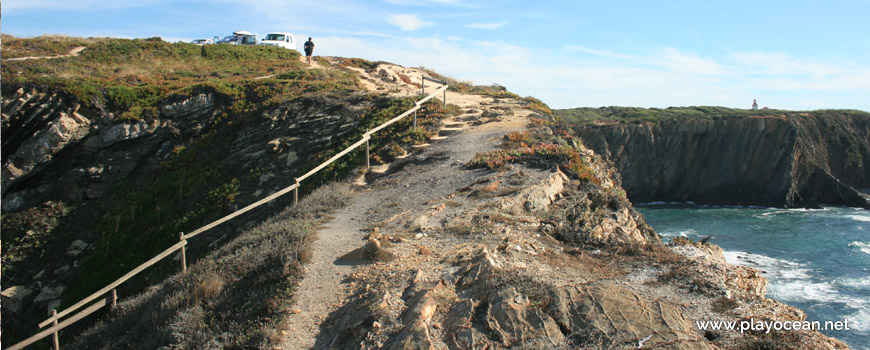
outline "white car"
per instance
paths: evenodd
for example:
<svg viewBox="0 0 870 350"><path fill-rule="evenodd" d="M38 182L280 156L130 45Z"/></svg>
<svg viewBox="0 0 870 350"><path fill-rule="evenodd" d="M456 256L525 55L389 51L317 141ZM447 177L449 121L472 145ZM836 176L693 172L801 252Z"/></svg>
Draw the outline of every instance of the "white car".
<svg viewBox="0 0 870 350"><path fill-rule="evenodd" d="M294 35L289 33L283 32L270 32L260 41L260 45L268 45L281 47L283 48L296 50L296 40Z"/></svg>
<svg viewBox="0 0 870 350"><path fill-rule="evenodd" d="M208 44L212 44L215 42L211 39L196 39L191 41L191 43L192 43L200 46Z"/></svg>

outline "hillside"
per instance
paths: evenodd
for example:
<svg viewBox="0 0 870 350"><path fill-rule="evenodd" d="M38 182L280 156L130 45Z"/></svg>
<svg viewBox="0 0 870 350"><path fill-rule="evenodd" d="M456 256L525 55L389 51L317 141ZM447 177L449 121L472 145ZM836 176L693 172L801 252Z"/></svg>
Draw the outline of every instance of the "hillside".
<svg viewBox="0 0 870 350"><path fill-rule="evenodd" d="M340 60L334 69L310 69L300 62L298 53L269 47L206 46L145 40L54 38L17 39L4 37L2 146L3 154L3 286L19 286L14 309L4 308L6 340L10 342L43 319L47 309L68 305L116 278L178 240L178 236L272 193L357 139L362 132L413 105L413 98L405 91L371 93L360 87L359 77L344 66L369 63L363 60ZM450 112L434 102L424 107L415 130L407 119L371 139L375 163L391 159L437 130L436 121ZM275 209L257 210L240 222L229 223L188 249L192 261L211 250L210 243L224 241L275 213ZM322 183L344 176L364 161L358 155L338 163L303 185L303 195ZM20 56L35 56L53 50L40 45L87 46L78 55L46 59L8 60L21 46L28 49ZM119 292L129 294L175 270L174 266L160 266ZM274 204L280 207L290 203L285 199Z"/></svg>
<svg viewBox="0 0 870 350"><path fill-rule="evenodd" d="M306 348L477 349L485 348L846 349L847 345L814 331L743 332L699 330L696 321L804 320L804 312L764 297L767 283L757 270L725 263L721 248L707 242L664 242L633 208L615 167L562 128L542 101L517 96L497 86L476 86L451 80L445 105L434 99L419 110L416 130L407 117L372 137L371 169L365 169L364 152L353 152L306 184L298 206L285 197L200 236L187 250L188 273L178 273L178 261L166 261L120 290L118 308L62 332L63 348ZM86 48L77 55L3 62L3 335L8 345L35 332L47 309L72 303L178 240L178 232L186 232L292 184L295 178L359 139L364 132L409 108L419 98L417 76L433 72L358 59L318 57L316 66L302 66L296 53L260 47L204 46L137 40L57 38L61 42L37 49L46 40L5 38L18 57L62 54L69 46Z"/></svg>
<svg viewBox="0 0 870 350"><path fill-rule="evenodd" d="M741 110L718 107L698 107L655 109L614 107L556 110L571 131L599 154L613 162L622 175L622 184L634 202L665 201L691 201L703 204L730 205L757 205L787 207L817 207L821 204L843 205L870 208L870 199L858 190L870 187L870 113L852 110L790 111L766 110Z"/></svg>

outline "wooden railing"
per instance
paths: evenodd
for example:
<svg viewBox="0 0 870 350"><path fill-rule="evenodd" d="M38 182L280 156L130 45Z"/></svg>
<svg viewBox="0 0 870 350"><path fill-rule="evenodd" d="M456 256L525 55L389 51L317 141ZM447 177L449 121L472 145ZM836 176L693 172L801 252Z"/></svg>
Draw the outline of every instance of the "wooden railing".
<svg viewBox="0 0 870 350"><path fill-rule="evenodd" d="M416 102L414 107L394 118L364 133L362 139L337 154L310 171L299 177L295 178L295 183L245 207L197 229L187 234L179 233L179 242L147 261L98 291L60 312L53 311L53 315L39 324L39 328L50 327L6 349L13 350L21 349L52 334L54 348L59 350L58 332L68 326L106 306L112 308L116 305L117 299L116 288L131 278L175 252L181 250L181 271L186 273L186 255L185 248L187 244L187 240L260 206L276 199L292 191L294 192L294 205L298 203L298 193L301 182L324 168L358 147L365 144L367 169L370 165L369 161L370 155L369 142L371 135L398 121L414 112L415 120L414 126L416 127L416 111L420 109L424 103L435 97L439 93L444 93L444 102L446 106L446 91L448 87L448 83L422 76L423 86L427 80L443 85L431 94ZM74 312L89 303L97 299L101 299L71 317L59 322L60 319Z"/></svg>

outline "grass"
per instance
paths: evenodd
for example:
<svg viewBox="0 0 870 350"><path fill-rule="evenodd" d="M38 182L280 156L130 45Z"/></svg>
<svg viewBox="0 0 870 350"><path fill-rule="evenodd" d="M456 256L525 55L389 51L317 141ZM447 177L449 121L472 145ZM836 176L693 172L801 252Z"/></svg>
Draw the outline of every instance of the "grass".
<svg viewBox="0 0 870 350"><path fill-rule="evenodd" d="M805 115L809 113L824 117L846 114L857 114L870 117L870 113L856 110L818 110L809 112L766 109L768 110L753 110L711 106L703 106L655 108L625 107L612 106L598 108L584 107L569 109L559 109L554 111L554 115L568 123L576 123L583 124L604 121L628 123L635 123L647 121L672 120L743 118L753 116L783 117L787 118Z"/></svg>
<svg viewBox="0 0 870 350"><path fill-rule="evenodd" d="M295 287L302 276L302 263L309 259L308 247L313 237L318 219L332 211L350 203L351 191L347 184L333 184L319 189L292 207L248 230L226 245L190 266L186 274L178 274L136 296L123 300L115 314L76 338L69 348L116 347L134 344L142 348L155 348L169 346L184 348L262 348L276 345L284 321L291 312Z"/></svg>
<svg viewBox="0 0 870 350"><path fill-rule="evenodd" d="M268 46L207 45L201 46L185 43L169 43L155 38L149 39L76 38L55 36L30 38L18 38L3 35L4 57L39 56L66 53L74 46L86 46L79 56L42 60L4 61L2 68L4 92L21 87L37 87L60 90L76 97L86 107L108 107L118 111L118 121L137 120L152 112L157 102L179 95L187 95L198 87L211 87L226 95L237 95L242 91L262 86L254 78L293 71L303 71L303 64L298 61L299 52ZM335 85L353 86L356 82L349 76L338 77L327 73L314 77L300 73L296 75L277 79L286 85L303 84L297 90L328 87Z"/></svg>

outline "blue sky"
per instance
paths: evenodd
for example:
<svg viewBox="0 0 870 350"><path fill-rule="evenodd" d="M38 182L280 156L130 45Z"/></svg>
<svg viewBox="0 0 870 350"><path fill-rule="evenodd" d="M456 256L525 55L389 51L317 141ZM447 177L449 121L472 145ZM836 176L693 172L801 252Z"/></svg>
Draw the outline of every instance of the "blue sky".
<svg viewBox="0 0 870 350"><path fill-rule="evenodd" d="M521 95L536 96L555 108L611 105L653 107L708 105L748 108L755 97L761 106L796 110L836 108L870 109L870 0L710 1L512 1L406 0L356 1L233 0L189 1L147 0L132 1L78 0L6 0L2 2L2 33L23 37L53 34L81 36L140 38L158 36L170 41L224 36L236 30L248 30L262 37L270 31L290 31L302 41L311 35L316 43L315 55L333 55L389 61L407 66L424 66L454 78L480 84L498 83Z"/></svg>

